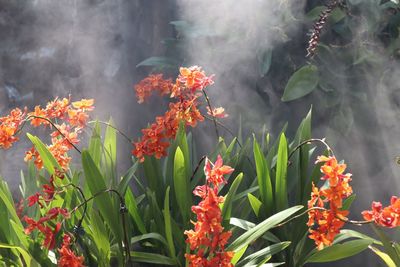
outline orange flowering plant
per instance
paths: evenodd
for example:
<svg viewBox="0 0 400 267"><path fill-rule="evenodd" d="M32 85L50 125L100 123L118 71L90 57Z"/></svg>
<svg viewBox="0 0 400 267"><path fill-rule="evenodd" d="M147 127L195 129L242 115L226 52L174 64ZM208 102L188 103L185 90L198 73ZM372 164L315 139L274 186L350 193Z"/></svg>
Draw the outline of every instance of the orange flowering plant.
<svg viewBox="0 0 400 267"><path fill-rule="evenodd" d="M56 98L43 107L37 106L32 110L16 108L0 119L0 148L9 149L18 141L25 126L41 127L49 131L48 145L35 136L27 134L33 145L24 155L29 168L21 177L21 200L16 204L5 182L0 180L0 211L8 220L0 221L0 261L8 265L75 266L132 266L133 262L177 266L250 266L285 262L286 266L301 266L308 262L324 262L349 257L369 248L388 261L398 264L396 248L378 227L399 227L399 200L394 196L389 206L384 207L378 202L373 202L372 210L363 212L365 221L353 221L349 219L349 207L354 198L350 184L352 176L345 172L347 165L338 161L324 139L311 139L311 110L301 123L292 141L283 130L273 142L270 134L263 132L261 138L253 137L253 147L249 150L250 138L243 143L235 137L229 144L219 134L217 126L225 127L219 119L226 117L224 109L212 107L205 88L213 84L213 76L207 76L199 66L180 68L178 76L174 82L160 74L152 74L135 86L138 102L142 103L154 92L169 96L169 109L143 130L140 138L133 142L110 122L90 121L89 115L94 109L94 102L91 98L72 102L70 98ZM194 140L188 130L207 118L213 121L219 140L209 158L204 156L197 158ZM117 137L119 133L133 144L133 165L119 177L117 169ZM348 224L373 224L382 242L343 227ZM314 142L322 143L327 147L329 155L319 156L312 170ZM89 128L93 131L86 148L82 148L80 140ZM76 155L81 162L71 159Z"/></svg>
<svg viewBox="0 0 400 267"><path fill-rule="evenodd" d="M143 136L138 141L133 143L134 147L132 152L142 163L146 156L154 155L157 159L166 156L170 141L175 138L180 122L185 126L195 127L197 123L203 121L204 117L199 109L199 98L203 93L206 98L208 114L215 120L215 118L223 118L227 116L222 107L216 108L212 108L205 92L205 88L213 84L213 76L207 76L203 70L197 66L193 66L188 68L180 68L178 76L174 82L170 79L164 79L162 74L150 75L135 86L135 91L138 99L138 103L142 103L155 91L162 95L168 95L174 102L169 102L169 110L162 116L156 117L156 121L147 128L142 130Z"/></svg>

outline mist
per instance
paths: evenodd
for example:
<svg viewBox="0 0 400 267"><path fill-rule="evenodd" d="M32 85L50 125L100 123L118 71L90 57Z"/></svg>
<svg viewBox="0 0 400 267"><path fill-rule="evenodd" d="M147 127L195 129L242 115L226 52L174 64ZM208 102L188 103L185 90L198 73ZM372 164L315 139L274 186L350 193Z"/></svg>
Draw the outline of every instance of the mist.
<svg viewBox="0 0 400 267"><path fill-rule="evenodd" d="M244 127L259 134L264 124L271 133L278 133L286 120L291 124L288 133L292 134L313 103L313 136L320 138L326 137L334 149L338 159L344 159L353 175L353 187L357 196L352 212L357 217L361 210L369 209L372 200L380 200L387 205L391 195L398 195L400 184L400 165L396 162L400 152L399 134L400 80L400 65L393 58L383 54L382 41L367 36L368 49L380 59L379 67L370 68L366 65L361 76L347 77L348 70L339 59L333 59L331 68L339 72L336 82L343 92L352 92L354 84L362 84L365 101L362 105L350 99L342 101L347 111L345 115L352 119L352 126L344 131L338 129L337 124L325 120L326 114L318 113L318 90L303 99L307 105L298 101L283 103L281 99L285 84L294 70L308 61L305 56L307 34L312 25L300 22L307 11L306 1L258 0L201 0L153 1L93 0L89 1L67 0L59 1L43 0L10 2L3 0L0 4L0 30L2 37L0 44L0 111L2 116L12 107L43 105L54 97L95 98L96 104L95 118L107 120L111 114L117 126L129 136L138 138L140 129L146 126L155 116L164 112L160 105L138 105L131 87L148 73L148 69L135 68L137 64L148 57L163 54L165 47L161 44L162 39L175 35L174 28L168 23L173 20L185 20L196 29L194 37L185 39L185 65L199 65L209 74L215 74L215 84L207 90L214 106L223 106L229 115L226 124L235 131L239 128L239 117ZM10 150L1 152L0 174L16 189L20 178L20 169L25 167L22 154L32 145L24 140ZM272 53L272 62L283 61L288 62L290 71L262 69L259 60L268 57L271 50L284 50L295 49L303 52L290 59L277 57ZM195 137L203 137L209 148L216 142L213 130L207 127L193 130ZM130 144L119 141L122 169L130 163ZM366 25L360 20L357 36L363 36ZM354 44L354 55L359 44Z"/></svg>
<svg viewBox="0 0 400 267"><path fill-rule="evenodd" d="M0 30L2 37L0 44L0 114L5 116L11 108L27 106L32 109L35 105L43 105L56 97L71 97L72 102L84 98L94 98L96 108L92 118L107 121L111 115L118 128L133 139L138 137L141 129L154 118L154 114L160 111L155 106L138 105L132 86L147 74L147 70L137 69L136 64L150 56L163 53L164 49L160 41L171 34L173 28L168 24L174 14L173 1L147 1L97 0L89 1L67 0L57 1L43 0L33 1L0 1ZM32 145L22 134L21 141L9 150L0 152L2 157L0 169L1 174L11 187L17 189L20 178L20 170L27 167L23 159L24 152ZM131 144L121 138L118 143L120 156L119 166L122 170L127 168L131 162ZM35 129L33 133L45 137L45 131ZM82 141L89 138L83 134Z"/></svg>
<svg viewBox="0 0 400 267"><path fill-rule="evenodd" d="M266 125L268 130L275 134L281 129L283 121L289 121L289 135L293 136L293 132L309 109L313 104L313 136L319 138L327 137L328 143L333 145L336 156L347 163L349 172L353 174L352 184L357 198L351 209L354 218L361 219L361 211L369 209L372 201L380 200L387 205L392 195L398 195L400 184L400 166L396 160L400 153L400 145L397 138L400 132L399 118L400 96L400 66L395 58L385 55L382 41L367 35L368 25L361 19L354 34L356 41L352 46L351 57L355 57L360 49L366 49L379 60L378 66L371 67L367 64L359 75L352 75L341 58L329 58L330 67L337 75L335 82L336 88L340 88L339 93L344 95L353 94L353 97L342 99L342 106L348 127L343 125L342 118L337 116L331 121L325 120L330 114L320 113L319 105L321 92L316 91L302 99L303 103L297 101L282 103L281 98L285 84L292 73L308 61L305 57L307 44L303 41L312 27L311 23L303 25L299 22L309 10L303 1L216 1L208 0L199 2L178 0L182 18L199 27L199 37L187 39L187 52L190 63L202 66L206 70L216 75L216 85L208 90L216 106L223 105L230 115L229 126L237 130L239 118L242 118L246 127L257 133L261 132L262 124ZM259 74L258 58L268 50L297 49L299 55L294 55L292 72L286 73L274 73L268 77ZM377 258L370 254L364 253L352 259L353 263L361 264L366 258L369 263L377 262ZM282 76L278 86L272 82L274 74ZM355 85L360 86L363 92L354 91ZM205 31L209 35L205 38L200 34ZM280 62L272 54L273 61Z"/></svg>

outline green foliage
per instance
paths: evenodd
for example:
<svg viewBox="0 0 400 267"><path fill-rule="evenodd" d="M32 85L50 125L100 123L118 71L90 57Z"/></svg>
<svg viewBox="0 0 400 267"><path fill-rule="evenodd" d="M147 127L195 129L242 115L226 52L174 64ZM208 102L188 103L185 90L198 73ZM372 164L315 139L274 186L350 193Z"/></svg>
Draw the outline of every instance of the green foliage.
<svg viewBox="0 0 400 267"><path fill-rule="evenodd" d="M307 262L329 262L338 260L346 258L354 255L359 253L368 248L372 241L359 239L360 240L354 240L346 242L342 244L335 244L320 251L313 253L311 257L308 258Z"/></svg>
<svg viewBox="0 0 400 267"><path fill-rule="evenodd" d="M294 73L289 80L287 84L282 97L282 101L291 101L302 97L312 92L317 86L319 81L318 68L313 65L306 65L301 68Z"/></svg>
<svg viewBox="0 0 400 267"><path fill-rule="evenodd" d="M125 241L129 241L131 261L141 263L180 266L186 266L185 254L190 252L184 232L192 227L190 222L196 219L190 208L199 201L191 193L196 186L204 184L203 161L196 162L191 151L195 151L195 145L191 137L181 125L165 159L147 157L144 163L133 161L131 167L119 178L117 171L117 132L111 122L103 133L100 124L96 123L87 149L81 150L82 171L70 171L58 186L65 186L71 183L84 186L84 199L90 199L82 224L86 234L78 237L79 250L85 258L88 265L108 266L112 263L123 267L127 259ZM236 169L227 179L227 183L219 188L219 195L226 197L224 203L220 205L224 229L233 233L225 248L236 253L232 261L236 266L278 266L282 264L289 266L301 266L309 262L329 262L349 257L369 248L389 266L399 263L398 247L392 245L383 232L375 228L380 241L352 230L342 230L331 247L318 251L308 237L304 208L310 196L312 182L318 182L320 175L319 164L311 168L315 147L305 141L311 138L311 109L299 126L293 138L286 133L286 124L276 138L264 130L259 142L254 134L252 147L249 137L242 146L235 137L228 145L222 137L211 154L211 163L220 154L226 164ZM24 234L23 224L16 212L14 203L6 183L0 182L0 216L8 219L0 221L0 254L0 262L7 257L7 264L34 266L40 265L52 266L54 260L47 250L40 249L40 241ZM21 191L25 197L35 193L46 181L46 176L53 174L60 166L43 143L36 137L28 135L43 158L45 170L36 172L31 164L27 173L22 175ZM52 206L63 206L70 210L79 206L65 224L65 229L71 229L83 214L83 197L72 187L67 187L56 196ZM355 197L350 197L342 204L345 209L349 209ZM28 210L33 218L40 218L40 209ZM121 216L123 204L127 207L124 225Z"/></svg>

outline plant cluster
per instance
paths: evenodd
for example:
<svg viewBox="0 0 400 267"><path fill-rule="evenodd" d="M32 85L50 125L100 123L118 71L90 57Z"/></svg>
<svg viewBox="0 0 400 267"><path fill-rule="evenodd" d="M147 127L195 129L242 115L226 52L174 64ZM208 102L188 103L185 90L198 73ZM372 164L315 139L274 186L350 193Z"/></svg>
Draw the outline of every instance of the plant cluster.
<svg viewBox="0 0 400 267"><path fill-rule="evenodd" d="M172 99L167 112L142 132L143 136L134 145L134 159L131 167L121 177L117 173L117 134L125 135L109 122L89 121L88 112L93 110L93 100L84 99L76 102L57 98L44 108L38 106L31 112L15 109L7 116L0 118L3 148L8 148L16 142L27 121L34 127L42 126L51 129L51 145L46 145L38 137L27 134L34 147L27 154L28 172L21 177L22 202L16 205L5 182L0 182L0 211L8 219L0 221L0 261L6 265L37 266L131 266L134 262L176 266L258 266L271 265L302 266L307 263L332 261L352 256L366 249L373 251L389 266L400 265L400 245L390 240L381 227L399 227L400 201L394 196L389 206L384 208L379 202L373 202L371 211L362 212L366 221L349 220L349 208L355 197L350 186L351 174L345 173L346 164L338 161L324 139L311 138L311 110L303 120L292 140L285 135L286 126L274 140L265 130L261 136L243 141L234 138L228 145L220 135L214 152L200 158L194 153L196 144L187 129L194 126L206 116L201 113L200 98L204 97L210 117L215 127L224 126L218 119L224 117L222 108L216 109L212 107L204 88L213 83L212 76L207 76L200 67L181 68L175 83L159 74L151 75L134 87L140 103L156 91ZM371 224L379 239L373 238L353 230L344 229L346 224L362 225ZM87 148L78 149L78 135L90 124L94 124ZM67 154L73 148L80 155L82 169L70 167L71 158ZM326 151L310 166L318 147L312 144L323 144ZM103 138L101 124L107 125ZM322 180L325 184L318 188L317 183Z"/></svg>

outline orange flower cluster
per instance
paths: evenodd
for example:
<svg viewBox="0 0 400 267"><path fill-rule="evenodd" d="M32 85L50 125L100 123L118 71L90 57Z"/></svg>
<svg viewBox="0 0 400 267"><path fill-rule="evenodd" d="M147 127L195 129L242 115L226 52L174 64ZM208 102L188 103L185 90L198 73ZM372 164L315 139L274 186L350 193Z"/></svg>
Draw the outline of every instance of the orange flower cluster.
<svg viewBox="0 0 400 267"><path fill-rule="evenodd" d="M16 136L16 134L19 128L24 121L26 114L26 109L25 111L21 111L21 110L17 108L12 110L8 116L2 117L0 119L0 148L2 148L7 149L11 147L13 143L19 141L18 136Z"/></svg>
<svg viewBox="0 0 400 267"><path fill-rule="evenodd" d="M58 266L61 267L84 267L84 257L82 256L76 256L73 250L72 251L70 247L71 245L71 236L68 234L64 234L62 247L58 250L60 257L58 260Z"/></svg>
<svg viewBox="0 0 400 267"><path fill-rule="evenodd" d="M143 163L144 157L153 155L158 159L166 155L171 139L175 138L180 122L184 122L184 125L194 127L200 122L205 119L198 108L199 104L197 100L200 93L206 86L213 84L212 76L208 76L197 66L193 66L189 68L180 68L180 72L174 84L171 79L167 80L163 79L161 74L155 75L151 75L143 80L134 87L138 98L138 102L141 103L154 91L158 91L162 95L169 94L171 98L176 99L176 102L170 103L168 111L162 116L156 117L156 121L147 128L142 130L143 137L133 144L134 148L131 153L138 158ZM214 112L216 117L224 117L219 109Z"/></svg>
<svg viewBox="0 0 400 267"><path fill-rule="evenodd" d="M93 110L94 99L83 99L80 101L70 103L70 100L65 98L61 99L56 98L54 101L48 103L44 110L40 106L36 106L34 112L28 113L27 118L31 121L31 125L36 127L42 125L48 125L50 124L48 120L56 119L66 121L61 124L54 124L57 129L51 133L51 145L48 145L47 147L59 164L64 170L68 169L68 166L71 159L66 153L74 147L72 146L79 143L78 136L86 125L89 117L88 112ZM37 152L35 148L32 148L26 152L25 161L34 160L35 165L39 169L43 168L43 163L38 152Z"/></svg>
<svg viewBox="0 0 400 267"><path fill-rule="evenodd" d="M392 196L391 201L389 206L382 208L382 204L379 202L372 202L372 210L364 211L362 213L364 219L370 221L374 221L378 225L385 227L392 228L400 226L400 198L396 197L397 196Z"/></svg>
<svg viewBox="0 0 400 267"><path fill-rule="evenodd" d="M66 98L60 99L56 98L55 100L48 103L44 109L37 105L33 111L28 113L26 107L24 112L17 108L12 110L8 116L0 117L0 148L6 149L11 147L14 142L18 141L17 133L26 121L30 121L32 126L37 127L42 125L49 126L51 120L55 119L65 121L61 125L54 123L58 130L54 131L51 135L52 139L52 144L47 147L63 169L66 170L71 159L67 153L73 146L79 142L78 135L86 125L89 117L87 113L93 110L94 99L83 99L80 101L70 103L70 100ZM38 152L33 148L26 152L25 161L34 160L35 165L39 169L43 168L43 163Z"/></svg>
<svg viewBox="0 0 400 267"><path fill-rule="evenodd" d="M312 187L311 200L308 201L308 208L312 210L308 211L309 219L307 224L310 228L309 230L310 234L309 237L314 240L317 247L320 250L327 246L331 245L335 237L340 231L344 224L348 214L348 210L342 210L343 199L349 197L352 193L352 189L349 183L351 180L351 173L343 174L346 168L346 164L342 163L338 163L335 157L318 156L316 163L325 162L320 171L325 175L320 180L328 180L328 186L320 188L320 189L313 184ZM311 209L315 207L320 208L325 208L326 203L328 203L329 208L325 209Z"/></svg>
<svg viewBox="0 0 400 267"><path fill-rule="evenodd" d="M134 87L138 101L138 103L143 103L147 97L151 96L151 95L154 90L158 91L161 96L163 95L170 94L171 91L173 86L172 80L170 79L164 80L162 74L157 74L153 75L150 75L141 81L136 85Z"/></svg>
<svg viewBox="0 0 400 267"><path fill-rule="evenodd" d="M223 165L223 160L219 154L216 161L213 165L207 158L205 165L206 184L202 186L197 186L193 192L194 195L199 196L202 200L198 205L192 207L192 211L196 214L197 222L194 222L194 230L189 230L184 232L187 237L186 242L190 245L190 249L197 251L193 254L184 254L191 267L204 267L233 266L230 262L235 253L231 251L225 251L225 247L231 235L231 231L225 231L221 224L222 219L219 204L224 202L224 198L218 195L218 189L220 185L226 182L223 176L232 173L233 169L229 166Z"/></svg>
<svg viewBox="0 0 400 267"><path fill-rule="evenodd" d="M36 229L40 231L44 235L43 246L49 249L53 249L55 246L55 238L57 234L61 228L61 223L57 222L54 227L51 226L51 222L58 218L59 214L64 218L69 218L70 216L69 212L63 208L56 207L50 209L46 214L46 215L42 217L37 221L27 216L22 217L28 226L25 229L25 233L28 235L32 233Z"/></svg>

